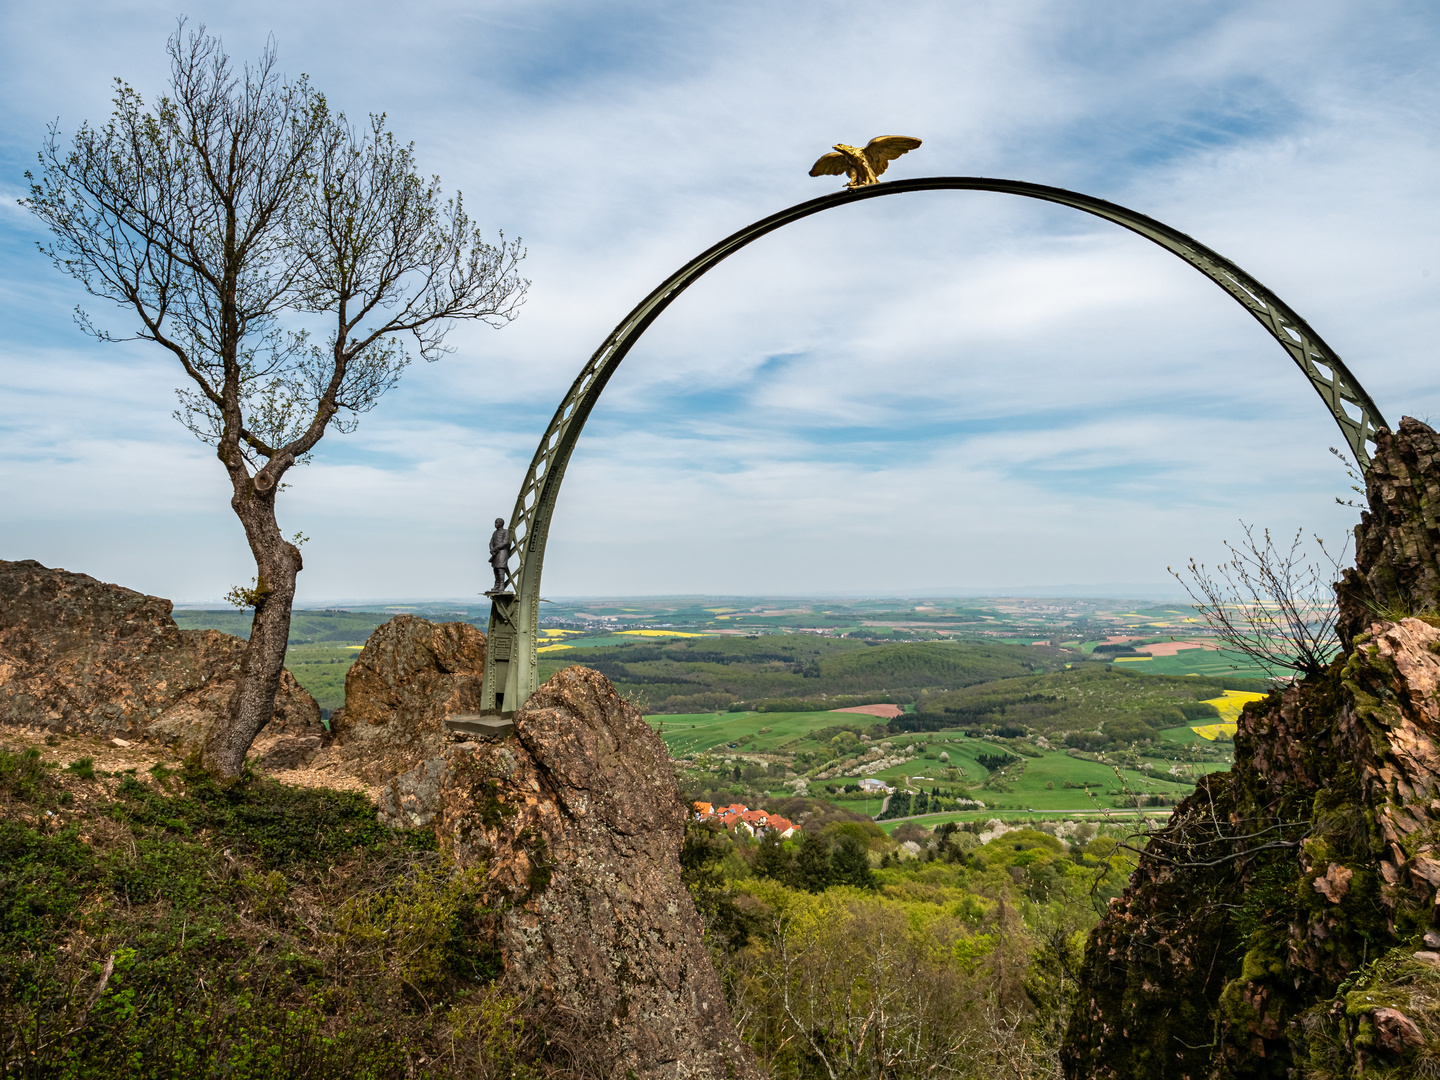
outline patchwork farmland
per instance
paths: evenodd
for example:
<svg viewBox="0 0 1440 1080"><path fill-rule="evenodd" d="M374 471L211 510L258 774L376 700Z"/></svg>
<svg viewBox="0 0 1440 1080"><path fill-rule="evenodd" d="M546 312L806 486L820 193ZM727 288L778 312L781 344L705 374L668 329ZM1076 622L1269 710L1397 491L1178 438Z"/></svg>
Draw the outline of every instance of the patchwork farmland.
<svg viewBox="0 0 1440 1080"><path fill-rule="evenodd" d="M1238 710L1268 689L1248 663L1196 634L1196 623L1181 607L1102 610L1094 603L998 602L992 605L854 603L682 606L639 601L622 611L594 602L562 608L544 627L540 652L541 677L576 663L601 671L648 715L675 757L690 792L743 801L807 794L868 816L879 815L885 799L859 790L864 777L911 796L927 822L1009 813L1103 814L1150 806L1163 813L1205 772L1228 767ZM399 612L485 625L489 609L456 604L296 612L286 664L328 712L343 706L345 674L374 628ZM211 627L244 636L249 618L238 611L178 611L181 627ZM987 630L963 637L963 626Z"/></svg>

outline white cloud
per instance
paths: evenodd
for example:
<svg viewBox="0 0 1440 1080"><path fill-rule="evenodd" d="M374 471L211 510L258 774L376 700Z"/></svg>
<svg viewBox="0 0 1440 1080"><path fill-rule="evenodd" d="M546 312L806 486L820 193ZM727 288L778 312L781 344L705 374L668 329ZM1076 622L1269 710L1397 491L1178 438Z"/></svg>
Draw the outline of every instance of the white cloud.
<svg viewBox="0 0 1440 1080"><path fill-rule="evenodd" d="M904 131L926 139L891 175L991 174L1069 186L1132 206L1196 236L1270 285L1343 355L1389 416L1440 414L1440 383L1430 351L1439 320L1433 79L1434 19L1398 4L1059 4L582 4L422 3L401 19L379 4L218 4L206 17L237 59L252 56L273 29L286 71L304 71L351 115L380 110L486 224L526 238L533 297L512 328L457 328L454 357L415 369L350 438L329 437L315 465L296 473L282 521L309 534L302 596L465 595L484 584L479 546L493 514L508 511L539 432L582 363L624 313L673 269L746 222L837 186L804 173L830 142ZM846 207L771 235L715 270L667 310L615 376L568 473L546 566L551 593L895 589L1036 582L1156 580L1191 553L1213 558L1239 518L1337 535L1351 514L1333 503L1346 481L1325 450L1339 434L1282 351L1222 292L1157 247L1075 212L995 195L940 193ZM10 211L0 254L0 332L0 554L60 562L171 596L216 596L249 572L218 464L168 417L177 373L136 345L103 350L69 328L69 309L84 299L30 249L26 223ZM16 189L49 120L103 119L114 73L155 96L173 12L138 0L120 8L69 3L6 9L0 83L11 109L0 123L0 153Z"/></svg>

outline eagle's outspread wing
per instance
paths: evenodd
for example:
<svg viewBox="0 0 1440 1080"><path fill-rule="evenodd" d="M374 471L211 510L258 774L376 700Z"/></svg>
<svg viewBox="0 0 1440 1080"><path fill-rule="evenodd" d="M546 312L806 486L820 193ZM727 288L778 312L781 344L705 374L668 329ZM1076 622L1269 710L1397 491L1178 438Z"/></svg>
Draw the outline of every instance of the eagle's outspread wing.
<svg viewBox="0 0 1440 1080"><path fill-rule="evenodd" d="M880 136L871 139L864 149L864 153L874 172L878 176L886 171L890 161L920 146L922 142L919 138L904 136Z"/></svg>
<svg viewBox="0 0 1440 1080"><path fill-rule="evenodd" d="M854 189L876 183L880 174L885 171L890 161L921 145L921 139L905 136L880 136L873 139L863 148L837 143L832 152L824 155L812 166L809 176L835 175L848 174L850 178L847 188Z"/></svg>
<svg viewBox="0 0 1440 1080"><path fill-rule="evenodd" d="M845 175L849 166L843 154L833 151L824 155L816 161L809 173L810 177L818 177L824 175Z"/></svg>

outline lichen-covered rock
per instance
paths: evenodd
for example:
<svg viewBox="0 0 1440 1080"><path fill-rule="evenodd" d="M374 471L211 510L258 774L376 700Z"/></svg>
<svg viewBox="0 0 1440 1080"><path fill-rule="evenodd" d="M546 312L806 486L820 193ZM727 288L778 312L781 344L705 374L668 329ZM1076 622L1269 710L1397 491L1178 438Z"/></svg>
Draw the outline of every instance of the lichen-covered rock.
<svg viewBox="0 0 1440 1080"><path fill-rule="evenodd" d="M211 630L180 630L172 620L170 601L27 560L15 562L0 561L0 723L163 742L185 751L200 747L216 719L225 715L236 684L245 647L243 640ZM272 741L285 737L317 737L323 734L318 705L286 670L277 696L275 716L256 740L254 752L262 755Z"/></svg>
<svg viewBox="0 0 1440 1080"><path fill-rule="evenodd" d="M1361 514L1361 523L1355 528L1356 568L1345 571L1337 591L1340 607L1339 629L1345 644L1378 618L1394 619L1409 614L1440 609L1440 436L1425 423L1405 417L1394 434L1382 428L1376 435L1376 450L1366 477L1369 509Z"/></svg>
<svg viewBox="0 0 1440 1080"><path fill-rule="evenodd" d="M1288 1077L1316 1068L1326 1076L1413 1075L1421 1060L1440 1062L1440 1030L1402 1018L1424 1016L1434 998L1417 991L1401 999L1382 989L1430 978L1414 951L1436 939L1440 898L1440 630L1434 569L1440 537L1431 508L1440 488L1434 431L1408 419L1397 434L1381 432L1357 564L1340 588L1346 649L1329 670L1245 707L1236 732L1234 768L1206 778L1149 844L1128 887L1092 934L1062 1054L1069 1078L1135 1078Z"/></svg>
<svg viewBox="0 0 1440 1080"><path fill-rule="evenodd" d="M663 742L601 674L572 667L551 677L515 715L515 732L504 738L450 745L389 785L381 801L393 821L436 827L442 846L463 865L485 865L485 903L493 913L495 939L505 962L504 982L541 1016L552 1051L581 1060L598 1074L644 1080L746 1080L759 1077L751 1056L736 1038L719 981L703 944L701 924L681 877L679 858L684 828L684 808Z"/></svg>
<svg viewBox="0 0 1440 1080"><path fill-rule="evenodd" d="M399 615L375 630L346 675L345 706L332 717L333 743L316 765L339 765L370 784L382 784L443 752L449 741L443 721L449 716L479 712L486 643L485 634L469 624L457 622L437 624L416 616Z"/></svg>

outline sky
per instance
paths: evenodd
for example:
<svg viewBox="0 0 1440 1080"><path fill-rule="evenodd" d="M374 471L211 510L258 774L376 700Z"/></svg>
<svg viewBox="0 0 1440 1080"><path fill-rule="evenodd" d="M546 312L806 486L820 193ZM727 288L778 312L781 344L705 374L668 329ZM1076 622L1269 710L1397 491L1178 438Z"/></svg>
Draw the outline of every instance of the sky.
<svg viewBox="0 0 1440 1080"><path fill-rule="evenodd" d="M489 233L523 238L531 290L518 320L504 329L457 325L442 361L415 364L352 435L331 431L279 501L281 527L307 536L297 602L473 597L488 585L485 546L494 516L507 516L547 420L584 362L635 302L695 254L747 223L841 186L806 173L831 144L899 133L924 139L885 179L955 174L1027 180L1096 195L1160 219L1216 249L1275 291L1337 350L1389 419L1440 417L1440 212L1437 208L1440 10L1425 2L988 2L836 3L412 2L244 2L188 7L238 62L256 57L272 33L287 77L304 74L352 119L378 112ZM1161 585L1191 557L1213 565L1248 524L1341 544L1357 516L1330 414L1285 353L1228 295L1172 255L1119 228L1075 211L994 193L919 193L841 207L780 230L719 265L670 307L626 358L585 429L562 488L544 566L547 595L895 593ZM116 333L132 329L123 312L91 298L35 251L43 227L19 202L47 127L107 119L116 76L152 101L166 89L171 4L49 2L0 8L0 559L34 559L186 603L216 599L254 574L220 462L170 415L183 374L156 345L96 343L72 321L77 304Z"/></svg>

